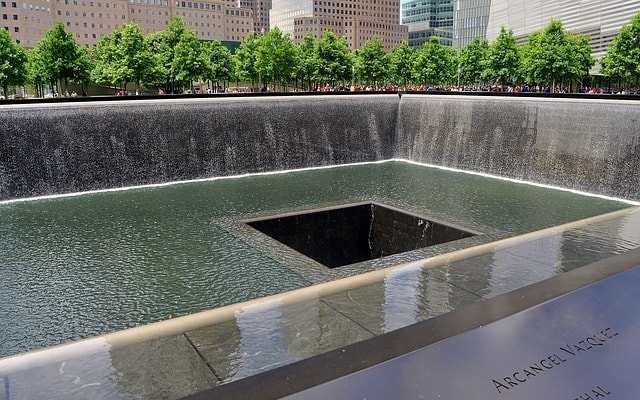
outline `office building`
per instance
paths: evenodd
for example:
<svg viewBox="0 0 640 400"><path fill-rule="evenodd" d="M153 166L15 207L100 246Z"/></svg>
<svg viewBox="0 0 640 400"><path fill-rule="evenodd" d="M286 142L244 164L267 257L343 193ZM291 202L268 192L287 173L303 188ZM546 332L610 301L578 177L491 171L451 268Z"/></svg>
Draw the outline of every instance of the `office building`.
<svg viewBox="0 0 640 400"><path fill-rule="evenodd" d="M453 48L460 49L468 45L475 37L486 38L488 21L489 17L492 0L455 0L454 11L453 44Z"/></svg>
<svg viewBox="0 0 640 400"><path fill-rule="evenodd" d="M101 37L130 22L134 22L139 25L145 34L165 29L175 14L184 17L186 27L194 31L200 40L215 40L239 42L254 29L253 11L249 8L242 8L233 1L221 0L188 1L176 0L0 0L1 26L8 30L13 38L27 48L33 48L47 30L54 26L56 21L62 21L67 31L72 33L77 44L89 47L95 45Z"/></svg>
<svg viewBox="0 0 640 400"><path fill-rule="evenodd" d="M589 35L594 57L599 58L605 55L610 42L617 36L621 27L630 22L632 16L640 11L640 0L564 0L560 1L538 0L455 0L453 46L459 49L465 46L475 37L487 38L491 43L497 37L502 26L512 29L518 43L525 44L530 33L538 29L542 29L553 19L560 20L568 32Z"/></svg>
<svg viewBox="0 0 640 400"><path fill-rule="evenodd" d="M345 36L350 44L352 50L360 48L367 41L377 36L383 39L386 51L401 44L403 40L407 40L408 28L400 24L400 0L272 0L272 8L270 12L270 28L277 27L285 33L291 34L295 43L300 43L307 32L312 32L315 39L320 39L326 29L332 31L339 37Z"/></svg>
<svg viewBox="0 0 640 400"><path fill-rule="evenodd" d="M561 20L565 28L572 33L586 34L590 36L594 57L599 58L606 54L607 48L622 26L630 22L632 16L640 11L640 0L570 0L558 1L540 0L536 1L524 0L493 0L487 23L486 38L491 41L499 34L501 25L513 29L514 35L519 43L526 43L529 34L534 30L544 28L551 19Z"/></svg>
<svg viewBox="0 0 640 400"><path fill-rule="evenodd" d="M453 46L454 10L454 0L411 0L402 4L401 16L402 15L401 23L408 27L408 42L410 47L414 48L418 48L428 41L431 36L437 36L441 39L441 44L449 47Z"/></svg>

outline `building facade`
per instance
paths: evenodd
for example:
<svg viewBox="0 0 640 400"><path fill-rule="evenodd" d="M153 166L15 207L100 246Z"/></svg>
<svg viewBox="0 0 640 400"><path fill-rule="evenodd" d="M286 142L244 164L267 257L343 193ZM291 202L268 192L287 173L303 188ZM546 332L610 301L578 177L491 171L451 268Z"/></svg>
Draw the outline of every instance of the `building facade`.
<svg viewBox="0 0 640 400"><path fill-rule="evenodd" d="M277 27L285 33L291 34L295 43L300 43L307 32L312 32L315 39L320 39L325 30L332 30L338 37L346 36L352 50L360 48L366 42L377 36L384 40L386 50L397 46L407 39L408 28L400 24L400 0L273 0L270 15L270 28Z"/></svg>
<svg viewBox="0 0 640 400"><path fill-rule="evenodd" d="M452 43L454 48L460 49L468 45L475 37L486 38L487 34L487 29L492 0L455 0L454 11L454 17L453 38Z"/></svg>
<svg viewBox="0 0 640 400"><path fill-rule="evenodd" d="M102 36L106 35L132 21L139 25L145 34L165 29L175 14L184 17L186 27L194 31L200 40L217 40L233 42L239 42L255 29L254 24L253 11L249 8L243 8L233 1L223 0L184 1L178 0L11 0L0 0L1 26L9 31L13 39L27 48L33 48L48 29L52 28L57 21L62 21L67 31L72 33L77 44L89 47L95 45Z"/></svg>
<svg viewBox="0 0 640 400"><path fill-rule="evenodd" d="M529 34L536 29L542 29L553 19L560 20L568 31L575 34L587 34L591 39L590 43L593 50L594 57L599 58L605 55L607 47L617 35L621 27L630 22L632 16L640 11L640 0L562 0L558 1L542 0L533 1L529 0L492 0L489 15L486 36L489 41L493 40L499 35L501 25L513 29L514 35L519 43L526 43Z"/></svg>
<svg viewBox="0 0 640 400"><path fill-rule="evenodd" d="M490 43L498 36L502 26L512 30L517 41L521 44L527 43L529 34L535 30L542 29L553 19L562 21L564 27L571 33L589 35L594 57L598 59L604 56L608 47L619 32L621 27L630 22L632 16L640 11L640 0L474 0L455 0L453 46L458 49L468 45L474 37L486 38Z"/></svg>
<svg viewBox="0 0 640 400"><path fill-rule="evenodd" d="M411 0L403 3L401 13L402 17L401 22L408 27L408 42L409 46L415 49L421 47L424 43L428 42L431 36L438 36L444 46L453 47L454 11L455 0Z"/></svg>
<svg viewBox="0 0 640 400"><path fill-rule="evenodd" d="M240 8L245 8L251 10L253 14L254 24L254 28L256 32L264 32L269 30L269 11L271 8L271 0L239 0L238 4Z"/></svg>

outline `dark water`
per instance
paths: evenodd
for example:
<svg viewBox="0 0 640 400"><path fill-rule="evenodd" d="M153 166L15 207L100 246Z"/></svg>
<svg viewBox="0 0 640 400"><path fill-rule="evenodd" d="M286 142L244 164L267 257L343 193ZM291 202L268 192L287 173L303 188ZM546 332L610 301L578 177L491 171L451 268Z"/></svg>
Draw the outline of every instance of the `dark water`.
<svg viewBox="0 0 640 400"><path fill-rule="evenodd" d="M422 213L472 228L485 228L519 234L627 207L625 203L398 162L382 163L219 180L85 195L72 197L0 204L0 356L6 355L226 305L309 285L308 281L286 267L272 260L212 222L217 217L239 217L298 208L371 199L386 200Z"/></svg>

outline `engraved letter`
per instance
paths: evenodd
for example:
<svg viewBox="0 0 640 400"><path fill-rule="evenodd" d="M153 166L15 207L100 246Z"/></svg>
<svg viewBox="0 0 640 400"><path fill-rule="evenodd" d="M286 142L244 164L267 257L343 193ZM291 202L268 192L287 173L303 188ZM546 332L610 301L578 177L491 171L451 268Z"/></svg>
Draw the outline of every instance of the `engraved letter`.
<svg viewBox="0 0 640 400"><path fill-rule="evenodd" d="M540 361L540 364L547 369L549 369L553 368L553 364L547 363L547 361L548 360L544 359Z"/></svg>
<svg viewBox="0 0 640 400"><path fill-rule="evenodd" d="M560 347L560 349L573 356L575 356L576 355L574 351L571 350L570 345L567 345L565 349L565 347Z"/></svg>
<svg viewBox="0 0 640 400"><path fill-rule="evenodd" d="M513 374L513 378L514 378L519 382L524 383L522 382L526 382L526 378L522 379L519 378L520 372L516 372Z"/></svg>
<svg viewBox="0 0 640 400"><path fill-rule="evenodd" d="M497 389L498 393L501 393L500 388L507 389L511 389L502 383L494 379L492 380L494 384L496 389Z"/></svg>
<svg viewBox="0 0 640 400"><path fill-rule="evenodd" d="M592 348L592 346L590 346L587 342L586 350L587 348L587 350ZM578 343L584 345L585 345L585 341L583 340Z"/></svg>
<svg viewBox="0 0 640 400"><path fill-rule="evenodd" d="M602 343L597 342L595 337L588 337L586 340L590 345L594 346L596 345L601 346L604 344Z"/></svg>
<svg viewBox="0 0 640 400"><path fill-rule="evenodd" d="M514 387L518 385L518 383L513 381L511 378L512 377L505 377L504 380L504 382L508 384L512 387Z"/></svg>
<svg viewBox="0 0 640 400"><path fill-rule="evenodd" d="M532 371L536 371L541 372L545 370L538 365L539 364L533 364L535 365L531 365L530 368Z"/></svg>
<svg viewBox="0 0 640 400"><path fill-rule="evenodd" d="M579 352L586 352L586 350L577 345L574 345L574 348Z"/></svg>

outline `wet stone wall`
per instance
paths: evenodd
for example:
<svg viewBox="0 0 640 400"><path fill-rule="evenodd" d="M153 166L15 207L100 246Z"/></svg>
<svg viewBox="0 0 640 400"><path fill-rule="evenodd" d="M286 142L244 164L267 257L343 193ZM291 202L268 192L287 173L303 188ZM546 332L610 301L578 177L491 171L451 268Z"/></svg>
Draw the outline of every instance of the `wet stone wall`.
<svg viewBox="0 0 640 400"><path fill-rule="evenodd" d="M382 160L390 157L398 107L398 95L387 96L285 97L177 99L24 105L3 107L0 115L0 200L43 195L249 173Z"/></svg>
<svg viewBox="0 0 640 400"><path fill-rule="evenodd" d="M592 96L581 98L443 96L404 95L402 99L396 132L396 144L394 157L409 159L418 162L474 171L640 201L640 128L640 102L627 100L617 101L610 97Z"/></svg>
<svg viewBox="0 0 640 400"><path fill-rule="evenodd" d="M611 97L565 98L460 96L404 94L377 95L256 97L235 97L15 105L3 106L0 113L0 200L191 179L400 158L425 163L481 172L636 200L640 200L640 104L634 101L612 101Z"/></svg>

